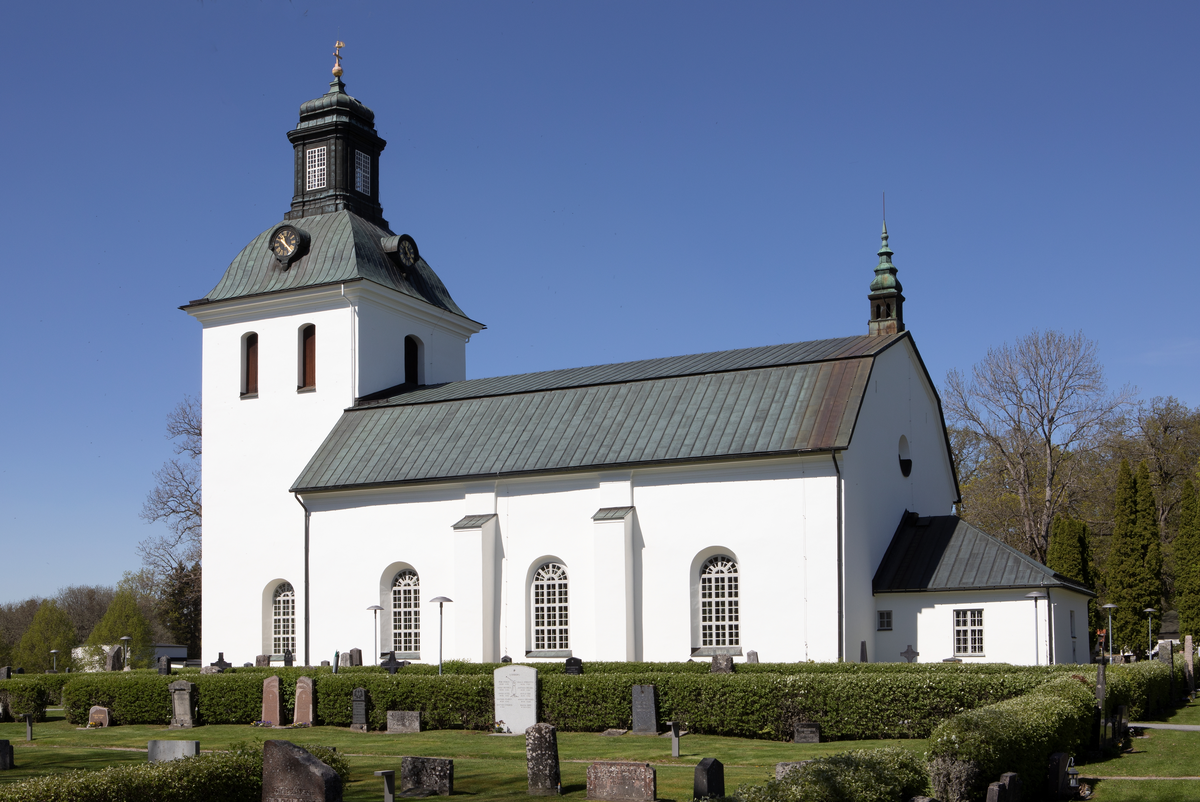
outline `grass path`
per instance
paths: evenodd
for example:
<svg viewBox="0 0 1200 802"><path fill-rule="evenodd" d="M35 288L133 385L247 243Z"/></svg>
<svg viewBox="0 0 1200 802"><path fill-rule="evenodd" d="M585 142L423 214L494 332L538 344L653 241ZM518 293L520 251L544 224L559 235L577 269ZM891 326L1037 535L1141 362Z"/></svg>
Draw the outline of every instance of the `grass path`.
<svg viewBox="0 0 1200 802"><path fill-rule="evenodd" d="M1200 731L1145 730L1145 737L1132 739L1132 751L1110 759L1080 766L1081 777L1096 788L1096 802L1200 802ZM1200 724L1200 702L1190 702L1169 716L1147 719L1156 722L1187 725Z"/></svg>

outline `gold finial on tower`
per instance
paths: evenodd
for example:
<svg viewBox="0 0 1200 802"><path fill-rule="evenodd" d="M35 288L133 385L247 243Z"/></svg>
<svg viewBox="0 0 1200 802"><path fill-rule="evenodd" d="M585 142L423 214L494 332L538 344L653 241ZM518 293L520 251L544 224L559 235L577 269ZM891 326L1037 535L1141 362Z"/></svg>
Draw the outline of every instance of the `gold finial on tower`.
<svg viewBox="0 0 1200 802"><path fill-rule="evenodd" d="M335 44L335 65L332 70L332 74L337 78L341 77L343 73L343 69L341 65L342 56L340 54L340 49L346 46L343 41L337 41Z"/></svg>

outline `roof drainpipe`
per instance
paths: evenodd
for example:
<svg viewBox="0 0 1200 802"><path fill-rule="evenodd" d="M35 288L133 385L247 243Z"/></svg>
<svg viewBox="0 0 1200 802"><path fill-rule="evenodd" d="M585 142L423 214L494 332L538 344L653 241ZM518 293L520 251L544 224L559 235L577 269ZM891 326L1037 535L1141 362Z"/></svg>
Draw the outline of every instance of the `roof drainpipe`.
<svg viewBox="0 0 1200 802"><path fill-rule="evenodd" d="M836 451L830 451L837 476L836 497L836 531L837 579L838 662L843 662L845 655L844 591L844 566L843 503L842 477L836 455Z"/></svg>
<svg viewBox="0 0 1200 802"><path fill-rule="evenodd" d="M293 495L304 511L304 644L305 648L304 655L304 666L311 666L310 653L310 580L309 574L310 558L310 511L297 493Z"/></svg>

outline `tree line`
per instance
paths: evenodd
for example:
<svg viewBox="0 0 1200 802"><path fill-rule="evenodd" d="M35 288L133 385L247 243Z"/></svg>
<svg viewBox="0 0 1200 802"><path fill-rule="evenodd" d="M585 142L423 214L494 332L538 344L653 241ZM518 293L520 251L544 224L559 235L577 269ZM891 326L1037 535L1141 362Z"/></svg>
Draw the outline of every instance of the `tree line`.
<svg viewBox="0 0 1200 802"><path fill-rule="evenodd" d="M962 499L957 513L970 523L1098 593L1089 607L1090 636L1109 625L1105 604L1114 604L1110 642L1115 650L1142 651L1160 635L1164 615L1177 616L1180 634L1200 635L1200 411L1171 396L1142 400L1131 386L1109 391L1095 343L1078 332L1036 331L1012 344L994 347L969 372L950 371L941 392Z"/></svg>

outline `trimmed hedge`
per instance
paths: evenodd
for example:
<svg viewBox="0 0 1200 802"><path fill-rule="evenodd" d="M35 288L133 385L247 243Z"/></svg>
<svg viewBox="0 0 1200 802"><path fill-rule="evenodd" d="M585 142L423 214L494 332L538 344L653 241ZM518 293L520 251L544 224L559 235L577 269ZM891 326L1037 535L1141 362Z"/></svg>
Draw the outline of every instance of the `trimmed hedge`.
<svg viewBox="0 0 1200 802"><path fill-rule="evenodd" d="M4 720L4 712L11 717L19 718L27 713L32 713L36 722L44 721L47 707L51 701L51 692L52 684L45 681L45 675L19 675L0 683L0 709L0 720Z"/></svg>
<svg viewBox="0 0 1200 802"><path fill-rule="evenodd" d="M167 685L176 678L147 672L81 674L65 685L62 691L62 700L68 722L78 725L86 725L90 708L95 704L110 708L114 724L167 724L172 716L171 700Z"/></svg>
<svg viewBox="0 0 1200 802"><path fill-rule="evenodd" d="M1081 674L1055 679L1020 697L961 713L946 720L935 729L930 738L930 769L935 796L944 802L959 802L984 799L988 783L998 780L1002 772L1015 771L1021 776L1031 798L1040 799L1049 756L1054 752L1080 753L1089 739L1095 706L1094 685Z"/></svg>
<svg viewBox="0 0 1200 802"><path fill-rule="evenodd" d="M924 794L929 784L924 761L912 752L894 747L872 750L853 750L840 754L818 758L762 786L741 786L733 797L739 802L896 802Z"/></svg>

